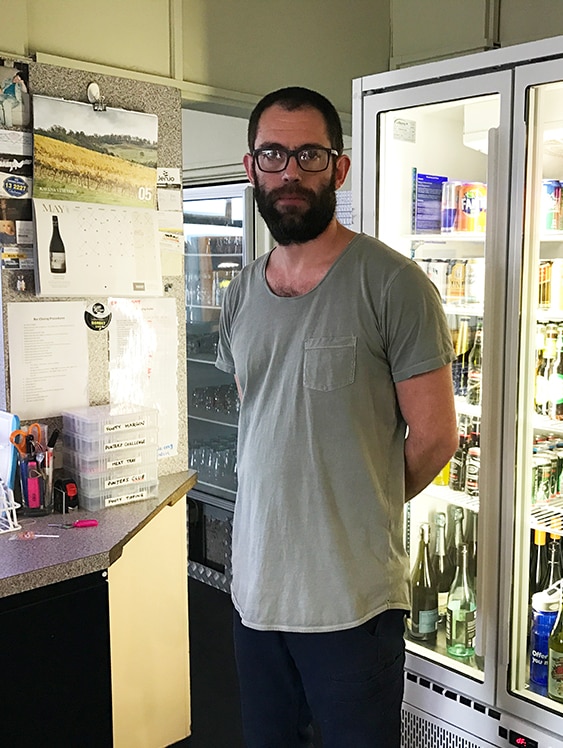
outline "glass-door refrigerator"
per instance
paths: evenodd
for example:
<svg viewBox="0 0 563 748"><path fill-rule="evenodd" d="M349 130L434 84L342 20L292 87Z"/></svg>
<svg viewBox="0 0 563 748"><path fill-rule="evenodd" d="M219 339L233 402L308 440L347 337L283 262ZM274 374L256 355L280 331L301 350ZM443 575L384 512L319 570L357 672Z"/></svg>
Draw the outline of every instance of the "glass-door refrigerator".
<svg viewBox="0 0 563 748"><path fill-rule="evenodd" d="M561 737L558 742L545 743L563 746L563 618L557 618L561 605L561 551L563 527L563 282L563 228L561 194L563 179L563 44L559 43L559 57L521 66L515 71L515 90L512 193L514 201L511 229L514 259L511 268L509 308L511 318L519 322L506 332L512 349L511 372L506 372L505 389L517 421L506 425L504 480L507 496L506 519L501 536L503 578L515 580L511 589L505 586L500 597L501 621L507 635L499 638L499 674L506 678L506 688L499 688L499 703Z"/></svg>
<svg viewBox="0 0 563 748"><path fill-rule="evenodd" d="M534 746L563 747L563 706L549 691L549 637L561 604L560 571L562 516L559 478L563 461L563 396L557 388L563 379L563 231L561 200L563 167L563 37L370 76L353 81L353 193L356 228L374 236L413 259L437 286L449 324L456 357L452 369L459 434L458 451L434 482L405 506L405 545L410 555L413 585L413 609L406 625L407 654L403 730L403 746ZM551 667L557 680L559 646L552 637Z"/></svg>
<svg viewBox="0 0 563 748"><path fill-rule="evenodd" d="M234 378L214 367L217 350L220 309L225 290L242 267L254 258L256 225L252 189L247 183L185 188L183 195L185 256L185 274L188 393L188 444L189 466L198 472L198 483L188 496L189 518L189 575L225 591L229 590L231 524L237 485L236 452L239 400Z"/></svg>

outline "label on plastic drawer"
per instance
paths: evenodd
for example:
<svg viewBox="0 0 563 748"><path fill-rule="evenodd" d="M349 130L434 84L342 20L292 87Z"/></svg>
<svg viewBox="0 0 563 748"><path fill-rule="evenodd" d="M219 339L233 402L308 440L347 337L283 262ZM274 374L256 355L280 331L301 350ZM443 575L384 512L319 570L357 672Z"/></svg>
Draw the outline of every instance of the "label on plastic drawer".
<svg viewBox="0 0 563 748"><path fill-rule="evenodd" d="M135 492L121 496L107 499L105 501L105 507L113 506L119 504L131 502L148 498L148 492L146 489L141 491Z"/></svg>
<svg viewBox="0 0 563 748"><path fill-rule="evenodd" d="M116 442L112 442L104 445L104 452L114 451L126 448L137 446L143 446L147 445L147 437L139 437L131 440L124 440Z"/></svg>
<svg viewBox="0 0 563 748"><path fill-rule="evenodd" d="M109 479L105 481L105 488L107 489L135 483L140 483L146 481L147 477L146 473L141 473L130 476L126 476L114 478Z"/></svg>
<svg viewBox="0 0 563 748"><path fill-rule="evenodd" d="M114 459L116 460L109 459L106 464L107 469L119 468L120 467L125 467L136 464L141 462L142 458L138 455L133 457Z"/></svg>
<svg viewBox="0 0 563 748"><path fill-rule="evenodd" d="M113 433L121 431L145 428L148 425L145 418L141 418L130 421L121 423L109 424L104 425L104 433Z"/></svg>

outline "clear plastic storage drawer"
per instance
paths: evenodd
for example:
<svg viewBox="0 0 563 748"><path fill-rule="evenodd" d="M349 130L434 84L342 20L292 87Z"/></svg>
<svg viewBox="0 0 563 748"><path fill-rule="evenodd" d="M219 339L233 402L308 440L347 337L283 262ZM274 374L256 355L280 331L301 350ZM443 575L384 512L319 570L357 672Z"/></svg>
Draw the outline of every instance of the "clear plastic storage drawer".
<svg viewBox="0 0 563 748"><path fill-rule="evenodd" d="M84 459L90 459L104 455L111 455L118 452L138 450L147 447L157 447L158 441L158 428L151 428L140 431L113 433L93 438L88 438L80 434L67 430L63 430L63 443L65 450L70 450L81 454Z"/></svg>
<svg viewBox="0 0 563 748"><path fill-rule="evenodd" d="M158 425L158 410L136 406L121 405L117 406L107 405L101 405L71 409L62 412L63 424L63 432L67 430L90 439L94 439L114 435L124 436L128 433L142 431L146 429L156 429Z"/></svg>
<svg viewBox="0 0 563 748"><path fill-rule="evenodd" d="M157 496L158 490L158 480L154 480L122 487L123 486L105 490L95 496L87 496L79 491L79 504L82 509L91 512L114 506L148 499Z"/></svg>
<svg viewBox="0 0 563 748"><path fill-rule="evenodd" d="M63 449L63 466L72 473L78 473L82 476L95 476L106 473L115 473L124 468L138 469L143 466L157 463L157 445L155 443L150 445L133 445L129 448L92 454L88 451L83 452L70 449Z"/></svg>
<svg viewBox="0 0 563 748"><path fill-rule="evenodd" d="M120 468L110 471L89 475L82 474L76 471L68 471L77 484L79 495L79 504L84 496L94 497L115 489L123 489L127 491L132 487L147 483L152 484L158 481L158 467L156 462L151 464Z"/></svg>

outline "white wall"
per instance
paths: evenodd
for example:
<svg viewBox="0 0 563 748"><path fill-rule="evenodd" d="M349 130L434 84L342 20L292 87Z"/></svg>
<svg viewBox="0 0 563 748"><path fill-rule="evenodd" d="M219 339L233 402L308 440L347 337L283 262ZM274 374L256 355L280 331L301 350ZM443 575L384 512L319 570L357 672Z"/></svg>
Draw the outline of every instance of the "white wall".
<svg viewBox="0 0 563 748"><path fill-rule="evenodd" d="M343 112L351 112L351 79L362 75L387 69L389 53L389 0L251 0L236 3L232 0L184 0L184 79L200 83L261 96L270 90L288 85L302 85L320 90Z"/></svg>
<svg viewBox="0 0 563 748"><path fill-rule="evenodd" d="M188 109L182 111L183 167L185 180L193 184L210 183L219 177L223 180L247 179L242 163L243 156L247 149L246 137L247 119L204 112ZM352 137L344 135L345 150L350 154ZM342 189L350 189L348 178Z"/></svg>
<svg viewBox="0 0 563 748"><path fill-rule="evenodd" d="M218 175L231 179L247 179L241 162L246 149L246 119L204 112L188 109L182 111L183 143L183 161L184 175L191 183L208 182Z"/></svg>
<svg viewBox="0 0 563 748"><path fill-rule="evenodd" d="M500 0L499 35L503 46L504 46L558 36L563 34L563 6L560 0Z"/></svg>
<svg viewBox="0 0 563 748"><path fill-rule="evenodd" d="M389 0L252 0L236 3L228 0L67 0L0 0L0 52L26 56L37 53L112 68L114 73L127 70L138 76L156 76L181 87L185 101L194 100L223 108L223 113L231 113L241 101L247 113L257 99L271 89L296 83L319 89L333 100L339 110L351 113L351 79L364 74L387 69L389 54Z"/></svg>

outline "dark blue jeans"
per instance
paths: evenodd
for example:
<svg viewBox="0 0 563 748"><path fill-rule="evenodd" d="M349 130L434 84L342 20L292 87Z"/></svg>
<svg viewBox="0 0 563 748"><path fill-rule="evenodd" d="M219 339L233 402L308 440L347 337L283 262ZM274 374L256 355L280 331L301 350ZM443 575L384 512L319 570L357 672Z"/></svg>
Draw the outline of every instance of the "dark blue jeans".
<svg viewBox="0 0 563 748"><path fill-rule="evenodd" d="M241 695L242 717L246 748L312 748L312 719L319 726L324 748L400 748L404 657L404 610L391 610L384 612L358 627L330 633L306 633L262 632L243 626L236 611L234 617L235 650Z"/></svg>

